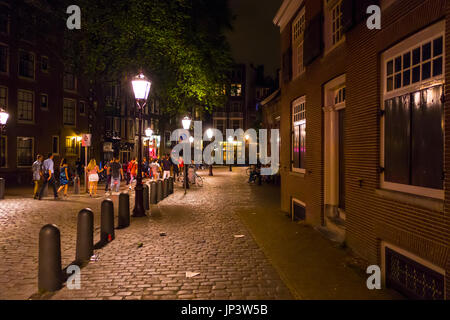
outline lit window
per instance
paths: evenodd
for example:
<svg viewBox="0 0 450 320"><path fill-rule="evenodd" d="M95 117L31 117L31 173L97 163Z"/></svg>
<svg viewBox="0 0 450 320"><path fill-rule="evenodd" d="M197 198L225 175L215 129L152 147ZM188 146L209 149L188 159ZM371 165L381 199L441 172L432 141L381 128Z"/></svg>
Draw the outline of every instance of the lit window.
<svg viewBox="0 0 450 320"><path fill-rule="evenodd" d="M240 84L232 84L231 87L231 96L241 96L242 94L242 85Z"/></svg>
<svg viewBox="0 0 450 320"><path fill-rule="evenodd" d="M65 140L65 154L68 155L75 155L77 154L76 143L77 141L76 137L71 136L67 136Z"/></svg>
<svg viewBox="0 0 450 320"><path fill-rule="evenodd" d="M304 172L305 166L306 144L306 97L301 97L293 102L292 107L292 125L293 131L292 144L292 170L295 171Z"/></svg>

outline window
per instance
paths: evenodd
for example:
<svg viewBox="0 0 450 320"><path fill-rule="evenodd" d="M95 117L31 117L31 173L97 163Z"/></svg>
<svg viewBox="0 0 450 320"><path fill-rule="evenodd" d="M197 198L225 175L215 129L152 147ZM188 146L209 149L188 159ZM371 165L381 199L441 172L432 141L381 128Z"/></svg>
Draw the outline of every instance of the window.
<svg viewBox="0 0 450 320"><path fill-rule="evenodd" d="M0 44L0 73L8 73L9 57L9 55L8 46Z"/></svg>
<svg viewBox="0 0 450 320"><path fill-rule="evenodd" d="M4 168L7 167L7 137L5 136L0 136L0 168Z"/></svg>
<svg viewBox="0 0 450 320"><path fill-rule="evenodd" d="M63 82L64 90L75 91L76 89L76 78L74 74L70 72L65 72Z"/></svg>
<svg viewBox="0 0 450 320"><path fill-rule="evenodd" d="M19 76L22 77L30 79L34 79L35 71L35 58L34 54L29 52L23 51L19 51Z"/></svg>
<svg viewBox="0 0 450 320"><path fill-rule="evenodd" d="M387 92L395 91L395 90L415 84L419 84L423 81L428 81L433 78L442 76L443 72L443 62L444 42L442 35L427 41L394 57L386 62L386 80L385 87Z"/></svg>
<svg viewBox="0 0 450 320"><path fill-rule="evenodd" d="M64 99L63 106L63 124L66 125L75 125L76 118L75 114L76 106L76 101L71 99Z"/></svg>
<svg viewBox="0 0 450 320"><path fill-rule="evenodd" d="M17 167L29 167L32 165L33 161L33 155L34 139L31 137L17 137Z"/></svg>
<svg viewBox="0 0 450 320"><path fill-rule="evenodd" d="M76 145L76 137L71 136L67 136L65 140L65 154L68 155L75 155L77 154Z"/></svg>
<svg viewBox="0 0 450 320"><path fill-rule="evenodd" d="M86 103L84 101L80 101L79 106L79 112L81 115L85 115L86 113Z"/></svg>
<svg viewBox="0 0 450 320"><path fill-rule="evenodd" d="M231 96L241 96L242 94L242 85L240 84L232 84L231 87Z"/></svg>
<svg viewBox="0 0 450 320"><path fill-rule="evenodd" d="M430 197L443 199L444 146L443 109L444 83L445 46L443 38L445 23L440 22L410 37L383 53L381 58L382 64L382 108L384 112L381 122L381 187L398 191L411 193Z"/></svg>
<svg viewBox="0 0 450 320"><path fill-rule="evenodd" d="M340 104L345 103L346 97L346 87L342 87L336 90L335 91L335 95L334 102L335 106Z"/></svg>
<svg viewBox="0 0 450 320"><path fill-rule="evenodd" d="M52 153L55 155L59 155L59 136L52 136Z"/></svg>
<svg viewBox="0 0 450 320"><path fill-rule="evenodd" d="M48 95L46 94L41 94L40 105L41 109L43 109L47 110L48 108Z"/></svg>
<svg viewBox="0 0 450 320"><path fill-rule="evenodd" d="M48 57L44 56L41 57L41 62L40 67L42 72L47 73L49 72L49 61Z"/></svg>
<svg viewBox="0 0 450 320"><path fill-rule="evenodd" d="M306 136L306 100L304 96L293 102L292 107L292 126L293 130L292 144L292 170L299 172L305 172L305 165L306 143L305 144Z"/></svg>
<svg viewBox="0 0 450 320"><path fill-rule="evenodd" d="M294 21L292 25L292 40L293 52L292 59L293 59L292 63L293 73L292 71L293 78L297 77L304 71L303 58L303 45L305 26L305 8L303 8L298 15Z"/></svg>
<svg viewBox="0 0 450 320"><path fill-rule="evenodd" d="M8 102L8 88L6 87L0 86L0 108L4 108L2 109L7 110Z"/></svg>
<svg viewBox="0 0 450 320"><path fill-rule="evenodd" d="M332 24L331 22L332 30L332 45L334 45L338 43L342 38L343 34L342 29L342 0L341 0L337 2L337 3L333 8L332 6L331 12Z"/></svg>
<svg viewBox="0 0 450 320"><path fill-rule="evenodd" d="M18 120L20 121L29 122L33 122L34 120L34 96L33 92L22 90L18 90Z"/></svg>
<svg viewBox="0 0 450 320"><path fill-rule="evenodd" d="M0 33L4 33L8 34L9 32L9 9L8 7L4 5L0 5Z"/></svg>

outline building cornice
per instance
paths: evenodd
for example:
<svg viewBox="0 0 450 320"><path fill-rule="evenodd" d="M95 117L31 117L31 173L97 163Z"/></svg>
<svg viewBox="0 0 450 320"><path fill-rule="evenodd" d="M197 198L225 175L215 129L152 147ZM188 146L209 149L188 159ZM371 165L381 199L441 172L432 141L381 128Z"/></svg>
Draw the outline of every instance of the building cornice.
<svg viewBox="0 0 450 320"><path fill-rule="evenodd" d="M284 0L276 15L273 20L273 23L279 27L280 29L280 33L281 33L291 20L295 14L302 4L304 0Z"/></svg>

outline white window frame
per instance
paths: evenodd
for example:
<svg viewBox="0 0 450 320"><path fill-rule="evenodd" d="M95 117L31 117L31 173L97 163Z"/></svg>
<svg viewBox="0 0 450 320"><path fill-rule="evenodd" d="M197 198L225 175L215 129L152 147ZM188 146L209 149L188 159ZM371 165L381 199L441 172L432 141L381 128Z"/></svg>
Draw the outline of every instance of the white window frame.
<svg viewBox="0 0 450 320"><path fill-rule="evenodd" d="M52 135L52 149L52 154L58 156L60 155L60 137L57 135ZM54 151L53 148L53 142L54 138L57 138L57 151L55 154L53 151Z"/></svg>
<svg viewBox="0 0 450 320"><path fill-rule="evenodd" d="M17 70L18 74L18 78L21 79L30 81L34 81L36 78L36 54L32 51L28 51L23 49L19 49L18 52L18 66L17 64L18 69ZM33 77L31 78L24 76L20 75L20 54L23 52L25 52L32 55L33 57Z"/></svg>
<svg viewBox="0 0 450 320"><path fill-rule="evenodd" d="M31 120L27 120L19 119L19 99L18 97L17 104L17 123L26 124L33 124L35 120L35 94L33 91L21 89L18 89L17 93L17 97L19 96L19 92L30 93L31 93L32 97L32 118Z"/></svg>
<svg viewBox="0 0 450 320"><path fill-rule="evenodd" d="M408 86L393 90L388 93L386 87L387 62L392 59L427 42L432 41L443 34L443 57L445 58L445 21L441 21L415 34L381 54L381 83L380 108L383 112L385 109L384 102L394 97L400 96L433 86L440 85L445 85L445 59L443 61L443 71L440 76L415 83ZM444 200L444 190L402 184L384 181L384 172L380 172L380 187L384 189L397 191L416 195L434 198ZM385 116L380 120L380 166L384 167L385 146L384 142L385 138Z"/></svg>
<svg viewBox="0 0 450 320"><path fill-rule="evenodd" d="M17 136L16 141L16 158L17 168L29 168L32 166L33 160L34 150L35 146L34 142L34 137L31 137ZM18 160L19 154L17 151L18 147L18 143L19 139L31 139L32 141L31 160L32 158L31 164L28 166L19 166L19 164Z"/></svg>
<svg viewBox="0 0 450 320"><path fill-rule="evenodd" d="M292 24L291 30L292 46L292 78L295 79L301 75L305 72L304 61L303 49L304 39L304 35L306 23L305 5L300 11L294 20Z"/></svg>
<svg viewBox="0 0 450 320"><path fill-rule="evenodd" d="M1 42L0 41L0 46L6 47L6 72L1 72L0 70L0 74L7 75L9 75L9 71L10 57L10 48L8 44Z"/></svg>
<svg viewBox="0 0 450 320"><path fill-rule="evenodd" d="M291 107L292 118L291 119L291 171L299 173L306 173L306 163L303 164L304 168L295 168L294 165L293 159L294 154L293 150L294 146L294 127L298 125L306 125L306 97L305 95L298 98L292 102ZM303 103L304 109L298 112L294 113L294 108L298 106L299 108ZM299 137L301 140L301 132ZM306 143L306 138L305 139L305 145ZM306 132L305 135L306 136Z"/></svg>
<svg viewBox="0 0 450 320"><path fill-rule="evenodd" d="M66 127L75 127L77 122L77 103L76 99L66 98L64 98L63 101L63 111L62 115L63 125ZM73 124L71 124L65 123L65 101L72 101L74 104L74 120Z"/></svg>
<svg viewBox="0 0 450 320"><path fill-rule="evenodd" d="M333 12L337 7L338 5L342 5L342 0L324 0L324 4L325 12L324 16L325 20L324 27L324 35L325 51L324 56L326 56L329 52L333 50L340 45L345 42L345 34L342 30L342 16L343 14L341 10L340 14L341 19L339 28L340 32L340 36L339 40L333 43L333 36L337 31L333 32L333 24L335 19L333 19Z"/></svg>
<svg viewBox="0 0 450 320"><path fill-rule="evenodd" d="M4 139L4 143L1 141L0 140L0 145L5 147L5 164L4 166L0 166L0 168L8 168L8 137L5 135L0 135L0 138L2 138Z"/></svg>
<svg viewBox="0 0 450 320"><path fill-rule="evenodd" d="M49 109L49 99L48 94L42 93L41 92L40 97L39 106L41 110L46 111L50 110ZM44 95L47 99L47 107L45 108L42 107L42 98Z"/></svg>

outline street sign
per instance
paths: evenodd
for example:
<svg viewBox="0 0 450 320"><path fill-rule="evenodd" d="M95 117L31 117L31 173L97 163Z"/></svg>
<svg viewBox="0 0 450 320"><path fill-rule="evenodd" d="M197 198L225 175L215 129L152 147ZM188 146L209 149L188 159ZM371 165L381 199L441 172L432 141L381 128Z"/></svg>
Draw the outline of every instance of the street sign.
<svg viewBox="0 0 450 320"><path fill-rule="evenodd" d="M91 146L91 136L93 135L89 134L82 134L82 141L81 139L82 145L83 147L87 147Z"/></svg>

